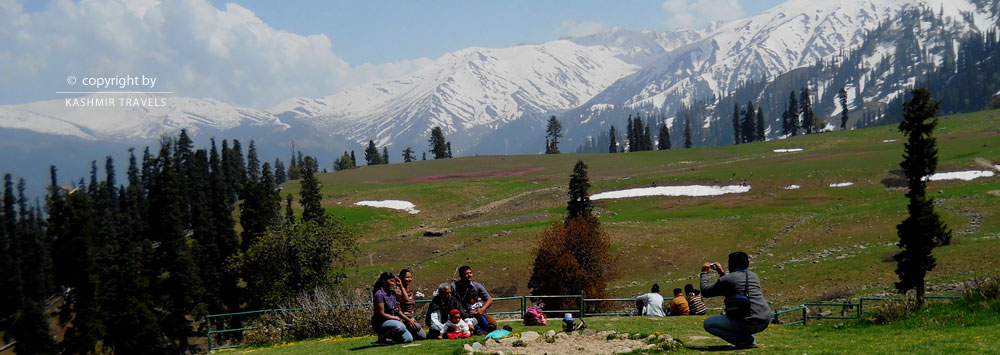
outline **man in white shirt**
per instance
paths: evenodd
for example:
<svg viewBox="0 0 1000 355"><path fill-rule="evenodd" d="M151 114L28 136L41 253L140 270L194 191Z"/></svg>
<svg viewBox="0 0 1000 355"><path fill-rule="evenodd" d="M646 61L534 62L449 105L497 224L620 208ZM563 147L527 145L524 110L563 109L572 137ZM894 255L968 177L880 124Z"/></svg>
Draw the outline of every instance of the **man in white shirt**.
<svg viewBox="0 0 1000 355"><path fill-rule="evenodd" d="M659 285L654 283L651 289L650 293L644 294L637 297L637 305L641 305L642 307L640 314L647 316L665 317L666 313L664 312L663 303L664 298L659 293Z"/></svg>

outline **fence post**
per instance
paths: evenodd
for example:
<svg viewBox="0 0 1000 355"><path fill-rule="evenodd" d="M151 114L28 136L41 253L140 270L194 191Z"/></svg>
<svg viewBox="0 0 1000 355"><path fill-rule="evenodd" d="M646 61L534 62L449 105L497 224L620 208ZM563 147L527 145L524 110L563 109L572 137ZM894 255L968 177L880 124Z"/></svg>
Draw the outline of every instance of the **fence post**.
<svg viewBox="0 0 1000 355"><path fill-rule="evenodd" d="M803 307L802 312L803 315L802 316L803 325L806 325L808 317L807 316L807 308L805 307Z"/></svg>
<svg viewBox="0 0 1000 355"><path fill-rule="evenodd" d="M862 297L860 298L859 298L857 314L857 318L860 319L861 319L862 313L862 306L864 298Z"/></svg>
<svg viewBox="0 0 1000 355"><path fill-rule="evenodd" d="M527 306L527 301L526 296L521 296L520 305L520 316L523 318L526 312Z"/></svg>
<svg viewBox="0 0 1000 355"><path fill-rule="evenodd" d="M205 318L206 320L206 325L207 331L206 329L207 341L208 350L210 353L213 349L212 348L212 338L211 325L210 318L207 314Z"/></svg>
<svg viewBox="0 0 1000 355"><path fill-rule="evenodd" d="M582 291L580 296L579 294L580 304L580 318L584 318L585 314L585 312L584 295Z"/></svg>

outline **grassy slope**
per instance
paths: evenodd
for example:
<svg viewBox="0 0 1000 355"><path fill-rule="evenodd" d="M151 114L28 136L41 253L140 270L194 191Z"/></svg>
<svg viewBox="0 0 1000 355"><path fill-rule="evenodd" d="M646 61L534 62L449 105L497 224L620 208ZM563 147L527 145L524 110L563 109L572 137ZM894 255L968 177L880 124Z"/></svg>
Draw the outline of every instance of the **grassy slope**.
<svg viewBox="0 0 1000 355"><path fill-rule="evenodd" d="M997 353L996 345L999 340L995 329L1000 322L1000 303L993 301L991 307L984 307L962 300L952 304L934 304L911 318L886 325L869 325L864 321L830 322L805 326L788 326L774 325L757 335L759 347L737 352L754 353L822 354L827 353L871 354L927 353L973 353L978 354ZM591 328L597 330L613 330L620 332L649 334L655 332L670 334L684 344L680 352L732 350L723 340L709 336L700 326L706 316L660 318L630 317L596 317L586 319ZM437 354L460 353L461 344L473 341L418 341L415 346L370 347L374 337L354 338L327 338L246 350L250 353L287 354L378 354L390 352L396 354ZM512 322L515 332L534 331L542 333L549 329L559 330L559 322L552 322L546 327L524 327Z"/></svg>
<svg viewBox="0 0 1000 355"><path fill-rule="evenodd" d="M650 197L596 202L597 211L621 256L622 277L610 283L610 292L618 297L643 293L653 281L668 289L690 283L704 260L723 261L732 250L763 251L752 265L763 278L768 300L780 305L796 304L813 299L825 292L847 288L856 295L886 291L895 280L894 265L882 261L884 255L895 251L895 227L905 216L904 190L888 190L880 183L900 162L904 141L893 125L853 131L828 133L746 145L619 154L575 154L520 156L483 156L368 167L321 175L323 202L329 212L346 218L363 239L358 271L349 282L358 286L371 284L378 272L409 267L415 269L415 287L428 295L437 283L453 277L456 266L470 264L486 287L515 286L518 294L525 294L535 236L564 212L567 179L577 159L588 163L593 193L651 185L736 184L746 177L753 188L750 193L712 197ZM981 228L970 234L956 236L954 245L935 250L939 265L928 277L932 285L963 277L968 271L1000 268L1000 260L989 256L1000 253L1000 197L988 193L1000 189L1000 177L930 183L929 191L942 203L937 210L956 233L969 227L969 213L982 215ZM986 170L973 160L1000 161L1000 110L943 117L936 133L940 154L939 171ZM413 201L422 212L416 215L391 210L352 206L355 201L395 199ZM454 232L438 238L419 237L422 227L452 228ZM802 147L804 152L778 154L772 149ZM285 185L284 193L299 194L297 181ZM827 187L835 182L852 182L856 185L845 188ZM798 220L799 225L776 239L776 234ZM491 206L482 214L469 213L485 206ZM792 184L803 186L798 190L781 189ZM774 247L764 247L770 238Z"/></svg>

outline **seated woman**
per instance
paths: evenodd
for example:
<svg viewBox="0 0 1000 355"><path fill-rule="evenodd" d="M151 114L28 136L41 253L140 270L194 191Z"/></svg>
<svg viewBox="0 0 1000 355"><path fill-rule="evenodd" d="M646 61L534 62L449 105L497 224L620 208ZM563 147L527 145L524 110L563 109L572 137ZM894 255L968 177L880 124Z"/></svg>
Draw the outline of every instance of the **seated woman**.
<svg viewBox="0 0 1000 355"><path fill-rule="evenodd" d="M448 327L446 324L451 317L451 310L459 310L459 319L461 319L471 327L475 327L476 321L468 312L461 301L453 295L451 284L447 283L443 283L439 285L437 294L429 305L425 319L428 329L427 338L433 338L442 339L447 335Z"/></svg>
<svg viewBox="0 0 1000 355"><path fill-rule="evenodd" d="M410 286L413 280L413 275L411 270L407 269L402 269L398 275L399 281L396 295L399 301L401 316L404 320L404 324L415 340L422 340L426 338L426 334L423 328L414 320L415 306L415 298Z"/></svg>
<svg viewBox="0 0 1000 355"><path fill-rule="evenodd" d="M371 320L371 324L378 337L378 344L388 344L387 339L390 339L397 343L409 343L414 339L404 323L407 319L399 310L398 301L394 291L397 280L393 274L389 272L383 272L379 277L373 287L373 294L372 298L373 310L373 314ZM412 322L412 318L408 321Z"/></svg>

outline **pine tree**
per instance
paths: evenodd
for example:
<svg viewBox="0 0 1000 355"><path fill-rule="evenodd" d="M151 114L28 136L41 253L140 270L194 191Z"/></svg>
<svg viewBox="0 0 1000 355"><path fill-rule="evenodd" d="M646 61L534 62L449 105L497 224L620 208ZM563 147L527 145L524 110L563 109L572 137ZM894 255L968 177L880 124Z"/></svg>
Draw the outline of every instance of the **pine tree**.
<svg viewBox="0 0 1000 355"><path fill-rule="evenodd" d="M410 147L408 147L403 150L403 158L405 163L407 163L415 161L414 150Z"/></svg>
<svg viewBox="0 0 1000 355"><path fill-rule="evenodd" d="M150 238L152 242L159 243L153 254L153 269L159 277L153 282L152 293L157 296L156 310L160 328L174 350L178 352L188 350L188 338L194 334L188 316L198 319L203 315L201 308L202 290L201 283L182 221L181 201L178 196L182 182L178 173L179 167L172 163L171 154L173 143L169 140L163 140L157 162L157 171L152 179L149 195L149 214L156 217L150 219ZM234 142L234 151L238 153L238 143ZM245 165L237 164L241 168Z"/></svg>
<svg viewBox="0 0 1000 355"><path fill-rule="evenodd" d="M693 147L692 136L691 138L690 120L686 118L685 122L685 126L683 134L684 136L684 146L685 148L689 148Z"/></svg>
<svg viewBox="0 0 1000 355"><path fill-rule="evenodd" d="M352 150L350 154L351 162L352 166L350 167L354 168L357 167L357 161L354 150Z"/></svg>
<svg viewBox="0 0 1000 355"><path fill-rule="evenodd" d="M614 127L613 124L610 128L609 137L610 135L609 153L617 153L618 151L617 147L618 145L616 139L616 132Z"/></svg>
<svg viewBox="0 0 1000 355"><path fill-rule="evenodd" d="M648 120L644 130L643 138L644 138L643 142L643 146L644 150L648 151L653 150L653 143L650 126L650 122Z"/></svg>
<svg viewBox="0 0 1000 355"><path fill-rule="evenodd" d="M587 175L587 165L581 160L575 164L569 183L569 200L567 204L567 214L566 222L580 216L587 217L591 216L592 206L588 191L590 186L589 179Z"/></svg>
<svg viewBox="0 0 1000 355"><path fill-rule="evenodd" d="M789 130L792 136L796 136L798 131L799 126L799 119L800 113L798 104L794 90L790 94L788 106L789 122Z"/></svg>
<svg viewBox="0 0 1000 355"><path fill-rule="evenodd" d="M382 158L381 164L388 164L390 163L389 159L389 155L387 147L383 147L383 149L382 153L380 157Z"/></svg>
<svg viewBox="0 0 1000 355"><path fill-rule="evenodd" d="M365 157L367 165L376 165L381 164L382 160L380 154L373 141L370 140L367 147L365 151Z"/></svg>
<svg viewBox="0 0 1000 355"><path fill-rule="evenodd" d="M447 158L453 158L451 145L450 141L446 143Z"/></svg>
<svg viewBox="0 0 1000 355"><path fill-rule="evenodd" d="M932 99L930 91L922 87L911 91L912 98L904 103L904 117L898 128L907 138L904 148L903 160L900 165L905 174L909 191L906 195L909 200L908 206L909 216L897 226L897 233L900 239L899 246L901 251L893 257L897 262L896 272L900 280L895 285L900 292L915 289L918 302L923 303L926 273L934 269L937 264L932 254L933 247L950 244L951 233L934 209L933 198L926 197L926 177L933 174L937 166L937 155L936 140L932 135L938 121L934 117L941 103Z"/></svg>
<svg viewBox="0 0 1000 355"><path fill-rule="evenodd" d="M551 115L548 121L546 131L546 147L545 154L559 154L560 152L558 147L559 139L563 136L562 131L562 125L554 115Z"/></svg>
<svg viewBox="0 0 1000 355"><path fill-rule="evenodd" d="M98 289L100 270L96 240L99 230L97 213L88 194L81 191L71 193L50 195L47 203L49 214L48 226L51 237L55 242L52 252L55 285L66 297L59 314L59 321L64 327L72 322L58 346L63 353L90 353L95 351L96 344L103 339L105 326L101 320L99 308Z"/></svg>
<svg viewBox="0 0 1000 355"><path fill-rule="evenodd" d="M422 156L421 160L425 161L427 160L426 157L426 152L422 152Z"/></svg>
<svg viewBox="0 0 1000 355"><path fill-rule="evenodd" d="M744 117L741 122L741 129L740 136L741 134L742 143L749 143L753 142L756 134L754 126L755 121L756 117L756 110L752 102L748 102L746 111Z"/></svg>
<svg viewBox="0 0 1000 355"><path fill-rule="evenodd" d="M756 129L755 136L755 140L761 142L766 141L766 137L764 116L762 108L757 110L755 129Z"/></svg>
<svg viewBox="0 0 1000 355"><path fill-rule="evenodd" d="M846 89L842 87L838 93L839 100L842 111L841 114L841 129L846 131L846 125L849 118L847 102L847 94Z"/></svg>
<svg viewBox="0 0 1000 355"><path fill-rule="evenodd" d="M734 145L738 145L738 144L742 143L741 133L740 114L739 108L737 104L734 104L733 113L733 117L732 121L734 138Z"/></svg>
<svg viewBox="0 0 1000 355"><path fill-rule="evenodd" d="M430 150L434 156L434 159L441 159L448 158L450 154L449 153L448 143L445 139L443 132L440 126L436 126L431 129L431 135L428 141L430 145Z"/></svg>
<svg viewBox="0 0 1000 355"><path fill-rule="evenodd" d="M636 144L635 134L634 127L634 122L630 114L628 117L626 129L626 135L627 149L631 152L635 150Z"/></svg>
<svg viewBox="0 0 1000 355"><path fill-rule="evenodd" d="M296 223L295 216L293 208L293 195L290 193L286 195L286 202L285 217L284 222L285 220L286 225L290 225Z"/></svg>
<svg viewBox="0 0 1000 355"><path fill-rule="evenodd" d="M242 289L238 286L239 278L235 270L228 266L229 259L238 254L240 250L240 241L235 229L235 221L233 217L234 206L227 197L225 191L226 182L219 155L216 150L213 142L210 148L208 164L209 172L208 210L211 216L212 228L211 238L207 243L210 247L209 252L215 254L211 258L215 263L215 267L222 270L219 292L215 297L220 298L225 310L231 312L239 310L243 293Z"/></svg>
<svg viewBox="0 0 1000 355"><path fill-rule="evenodd" d="M255 183L260 181L260 162L258 158L254 140L251 140L247 155L247 174L249 182Z"/></svg>
<svg viewBox="0 0 1000 355"><path fill-rule="evenodd" d="M286 168L282 162L279 158L275 158L274 164L274 168L275 180L276 184L280 185L288 181L286 170Z"/></svg>
<svg viewBox="0 0 1000 355"><path fill-rule="evenodd" d="M318 181L315 176L315 171L309 169L303 170L303 178L301 183L300 204L303 208L302 221L311 221L318 224L322 224L324 220L325 211L321 204L320 186ZM310 156L306 159L312 159Z"/></svg>
<svg viewBox="0 0 1000 355"><path fill-rule="evenodd" d="M1 302L0 307L0 329L5 331L5 340L10 340L12 334L8 333L13 329L12 321L13 316L22 308L24 299L21 276L21 253L19 239L17 231L17 216L15 210L15 201L12 178L10 174L4 174L4 183L3 204L0 216L0 259L0 285L4 291L0 293Z"/></svg>
<svg viewBox="0 0 1000 355"><path fill-rule="evenodd" d="M660 126L658 138L658 150L665 150L670 149L671 146L669 129L666 122L662 122Z"/></svg>
<svg viewBox="0 0 1000 355"><path fill-rule="evenodd" d="M800 111L802 114L802 126L805 130L807 134L812 134L815 126L814 118L815 118L811 103L810 92L807 86L801 90L799 106L801 106Z"/></svg>

